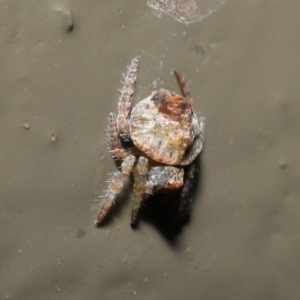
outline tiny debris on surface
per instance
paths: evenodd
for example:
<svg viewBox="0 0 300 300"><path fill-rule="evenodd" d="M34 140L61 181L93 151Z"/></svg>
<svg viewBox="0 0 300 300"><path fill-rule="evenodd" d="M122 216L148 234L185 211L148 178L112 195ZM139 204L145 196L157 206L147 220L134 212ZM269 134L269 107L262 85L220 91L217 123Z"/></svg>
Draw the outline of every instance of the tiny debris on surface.
<svg viewBox="0 0 300 300"><path fill-rule="evenodd" d="M55 142L57 138L57 136L55 134L51 134L50 139L51 142Z"/></svg>
<svg viewBox="0 0 300 300"><path fill-rule="evenodd" d="M24 123L21 125L24 129L29 130L30 128L30 124L28 123Z"/></svg>
<svg viewBox="0 0 300 300"><path fill-rule="evenodd" d="M196 1L192 0L148 0L147 3L148 6L159 11L160 12L168 14L178 21L183 23L188 24L201 21L208 16L217 10L220 6L226 2L226 0L204 0L198 5Z"/></svg>
<svg viewBox="0 0 300 300"><path fill-rule="evenodd" d="M74 28L74 18L70 10L63 8L57 8L56 11L57 11L61 14L61 18L63 26L64 26L67 31L68 32L72 32Z"/></svg>

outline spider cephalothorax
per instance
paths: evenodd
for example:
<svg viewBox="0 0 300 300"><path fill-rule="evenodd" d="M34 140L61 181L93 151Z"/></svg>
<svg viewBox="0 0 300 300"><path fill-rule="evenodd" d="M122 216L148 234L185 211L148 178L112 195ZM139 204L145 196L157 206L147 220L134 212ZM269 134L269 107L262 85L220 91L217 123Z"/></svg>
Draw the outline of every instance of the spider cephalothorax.
<svg viewBox="0 0 300 300"><path fill-rule="evenodd" d="M122 161L120 171L113 173L95 224L100 225L125 183L128 176L132 173L134 178L133 193L133 201L131 219L131 225L135 224L138 211L143 200L153 193L161 191L182 189L180 201L185 202L189 196L190 181L194 174L186 167L191 166L201 151L203 146L205 121L203 117L198 118L195 112L189 89L183 78L179 72L173 71L182 91L182 96L164 89L152 92L150 96L139 102L132 108L131 107L139 61L139 56L132 60L127 72L119 100L117 117L113 112L109 113L108 142L110 151L114 159ZM132 141L133 147L124 148L122 141Z"/></svg>

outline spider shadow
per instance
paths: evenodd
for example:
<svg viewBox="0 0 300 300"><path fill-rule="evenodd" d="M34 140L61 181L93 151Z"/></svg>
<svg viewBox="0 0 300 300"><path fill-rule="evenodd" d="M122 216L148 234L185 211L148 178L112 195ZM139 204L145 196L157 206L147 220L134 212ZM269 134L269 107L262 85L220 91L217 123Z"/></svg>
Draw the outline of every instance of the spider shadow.
<svg viewBox="0 0 300 300"><path fill-rule="evenodd" d="M156 194L147 199L141 208L139 214L139 220L154 225L170 245L174 246L178 245L178 238L181 234L184 227L190 223L192 206L199 195L199 191L201 186L202 169L201 168L199 155L195 162L195 171L190 193L193 199L187 203L183 210L182 209L180 201L180 194L181 190L171 193L162 193ZM132 228L134 229L138 228L138 223Z"/></svg>

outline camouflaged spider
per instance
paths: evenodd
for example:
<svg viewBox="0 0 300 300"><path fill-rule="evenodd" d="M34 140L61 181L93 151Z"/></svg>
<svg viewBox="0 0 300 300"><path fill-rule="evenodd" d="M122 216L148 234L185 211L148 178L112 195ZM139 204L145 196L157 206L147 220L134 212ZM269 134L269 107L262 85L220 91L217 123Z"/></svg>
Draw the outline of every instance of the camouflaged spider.
<svg viewBox="0 0 300 300"><path fill-rule="evenodd" d="M110 209L116 197L121 191L128 177L132 172L134 178L131 220L131 225L135 224L141 203L150 195L160 191L177 190L181 188L181 203L191 201L191 196L189 192L194 174L194 168L189 168L201 151L203 146L205 121L203 117L198 118L195 112L189 89L181 74L177 70L173 72L180 86L183 96L177 94L164 89L152 92L150 96L139 102L131 109L132 100L138 69L139 57L135 57L132 61L128 69L119 99L117 116L111 111L108 117L108 143L109 149L114 159L122 161L120 171L114 172L111 178L95 224L100 225ZM123 145L125 141L131 141L133 146L127 148Z"/></svg>

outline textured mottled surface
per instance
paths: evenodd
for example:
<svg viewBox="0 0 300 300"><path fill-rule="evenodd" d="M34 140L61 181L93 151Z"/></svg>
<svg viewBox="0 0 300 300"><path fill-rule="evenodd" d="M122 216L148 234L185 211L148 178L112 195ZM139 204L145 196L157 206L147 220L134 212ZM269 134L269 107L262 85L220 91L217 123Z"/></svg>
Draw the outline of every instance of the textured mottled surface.
<svg viewBox="0 0 300 300"><path fill-rule="evenodd" d="M183 159L188 147L192 146L196 137L203 134L200 129L200 124L198 124L198 119L194 110L192 102L179 95L163 89L153 93L152 95L136 104L132 110L130 118L130 132L131 138L137 148L148 155L152 159L161 163L169 165L181 165ZM202 149L202 145L195 150L195 156L194 153L189 154L194 157L198 155Z"/></svg>
<svg viewBox="0 0 300 300"><path fill-rule="evenodd" d="M227 0L196 0L198 1L192 0L147 0L147 5L152 8L156 10L160 13L164 13L170 15L176 20L183 23L188 24L201 21L213 13L223 5Z"/></svg>
<svg viewBox="0 0 300 300"><path fill-rule="evenodd" d="M289 300L300 299L300 157L300 94L299 73L300 34L300 0L245 1L231 0L203 21L186 26L167 15L157 16L156 11L147 6L146 0L102 1L44 0L0 0L0 8L0 155L1 159L0 182L0 299L105 299L135 299L175 300L190 299ZM198 188L190 222L179 231L173 228L172 212L177 211L176 202L170 202L162 196L145 205L139 228L132 230L129 225L131 202L126 189L104 227L98 229L93 226L102 190L107 188L108 174L117 170L107 150L105 135L108 111L117 111L119 80L124 68L136 54L141 56L141 75L138 79L134 102L142 100L155 89L163 88L180 94L171 71L175 68L185 75L192 92L195 110L206 117L205 149L201 155L200 169L190 181L197 180Z"/></svg>

